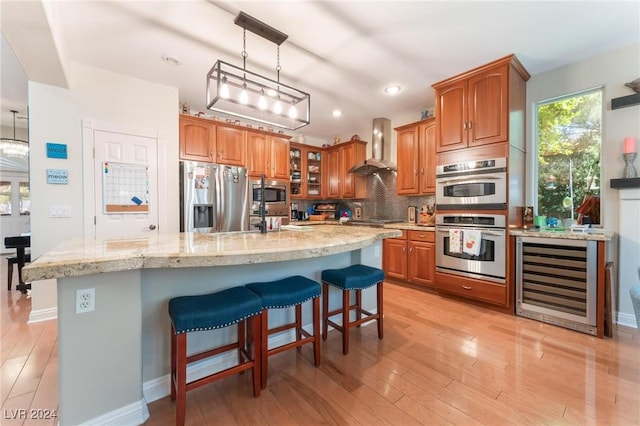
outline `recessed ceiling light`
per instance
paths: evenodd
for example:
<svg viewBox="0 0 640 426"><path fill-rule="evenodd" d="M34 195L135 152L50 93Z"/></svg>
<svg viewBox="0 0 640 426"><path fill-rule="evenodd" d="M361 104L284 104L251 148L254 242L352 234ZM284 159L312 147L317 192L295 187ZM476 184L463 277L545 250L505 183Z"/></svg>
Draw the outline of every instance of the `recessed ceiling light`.
<svg viewBox="0 0 640 426"><path fill-rule="evenodd" d="M394 95L400 92L401 91L401 87L397 85L391 85L393 86L389 86L384 89L385 93L390 95Z"/></svg>
<svg viewBox="0 0 640 426"><path fill-rule="evenodd" d="M334 110L332 113L333 116L336 117L336 118L341 116L342 114L341 110Z"/></svg>
<svg viewBox="0 0 640 426"><path fill-rule="evenodd" d="M178 59L174 57L163 55L162 55L161 59L166 63L172 65L181 65L181 61Z"/></svg>

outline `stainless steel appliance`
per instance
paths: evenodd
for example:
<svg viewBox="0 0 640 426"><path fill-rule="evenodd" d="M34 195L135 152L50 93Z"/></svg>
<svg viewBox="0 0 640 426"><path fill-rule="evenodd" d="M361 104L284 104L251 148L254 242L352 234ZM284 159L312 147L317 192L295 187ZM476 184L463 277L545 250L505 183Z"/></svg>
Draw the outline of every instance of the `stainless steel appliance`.
<svg viewBox="0 0 640 426"><path fill-rule="evenodd" d="M192 161L181 161L180 165L181 209L180 217L181 223L180 228L181 232L201 232L205 233L214 232L244 231L249 230L249 204L246 168Z"/></svg>
<svg viewBox="0 0 640 426"><path fill-rule="evenodd" d="M267 231L275 231L279 230L281 225L286 225L290 223L289 189L289 182L284 180L265 180L263 189L261 180L253 180L249 182L249 191L251 203L249 211L250 213L250 229L260 228L262 220L261 214L262 210L261 204L264 205L265 226ZM264 194L264 203L261 203L263 192Z"/></svg>
<svg viewBox="0 0 640 426"><path fill-rule="evenodd" d="M508 186L507 171L507 158L502 158L489 159L441 165L436 166L436 202L438 210L465 209L505 209L507 205L507 190Z"/></svg>
<svg viewBox="0 0 640 426"><path fill-rule="evenodd" d="M461 214L436 214L436 271L473 278L501 283L505 283L506 271L506 262L505 258L506 250L506 217L503 215ZM463 246L468 237L475 234L478 238L475 244L480 244L476 254L468 252ZM460 239L454 242L452 238Z"/></svg>
<svg viewBox="0 0 640 426"><path fill-rule="evenodd" d="M528 237L516 237L516 314L590 334L597 335L597 242L593 241Z"/></svg>

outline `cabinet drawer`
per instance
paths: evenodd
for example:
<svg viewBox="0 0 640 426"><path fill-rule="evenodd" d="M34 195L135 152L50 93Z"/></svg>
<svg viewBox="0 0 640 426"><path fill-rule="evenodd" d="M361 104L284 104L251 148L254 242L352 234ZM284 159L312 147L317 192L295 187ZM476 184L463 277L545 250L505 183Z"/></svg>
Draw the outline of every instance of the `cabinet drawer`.
<svg viewBox="0 0 640 426"><path fill-rule="evenodd" d="M398 237L394 237L394 239L405 240L407 239L408 231L406 230L401 230L402 234L402 235Z"/></svg>
<svg viewBox="0 0 640 426"><path fill-rule="evenodd" d="M489 282L463 278L436 272L436 287L440 290L466 297L500 305L507 306L507 286L503 284L493 283Z"/></svg>
<svg viewBox="0 0 640 426"><path fill-rule="evenodd" d="M434 231L409 231L409 239L414 241L431 242L435 242L435 235Z"/></svg>

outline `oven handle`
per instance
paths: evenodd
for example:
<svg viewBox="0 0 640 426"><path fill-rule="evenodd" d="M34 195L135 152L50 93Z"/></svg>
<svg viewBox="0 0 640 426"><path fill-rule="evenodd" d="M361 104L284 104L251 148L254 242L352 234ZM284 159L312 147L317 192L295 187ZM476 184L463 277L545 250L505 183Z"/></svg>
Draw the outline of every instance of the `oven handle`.
<svg viewBox="0 0 640 426"><path fill-rule="evenodd" d="M463 177L455 178L444 180L437 180L437 183L444 184L464 182L468 183L472 183L477 182L483 180L499 180L504 178L503 176L493 175L482 175L482 177Z"/></svg>
<svg viewBox="0 0 640 426"><path fill-rule="evenodd" d="M503 231L490 231L482 229L474 228L467 228L465 229L475 230L480 230L482 235L495 236L501 237L505 235ZM438 229L435 231L442 233L449 233L449 229L459 229L463 231L464 233L465 228L464 227L460 228L450 227L446 229Z"/></svg>

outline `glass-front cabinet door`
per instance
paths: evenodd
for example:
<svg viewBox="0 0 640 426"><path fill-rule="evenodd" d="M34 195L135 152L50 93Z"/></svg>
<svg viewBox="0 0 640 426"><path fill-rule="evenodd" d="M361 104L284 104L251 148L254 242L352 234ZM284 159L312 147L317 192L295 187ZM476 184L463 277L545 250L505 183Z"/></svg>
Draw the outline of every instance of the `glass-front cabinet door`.
<svg viewBox="0 0 640 426"><path fill-rule="evenodd" d="M307 163L306 171L307 173L307 190L306 194L308 198L322 198L322 181L323 183L322 174L322 162L323 152L319 149L307 149L306 159Z"/></svg>
<svg viewBox="0 0 640 426"><path fill-rule="evenodd" d="M292 145L290 148L290 189L292 198L300 198L304 196L303 189L303 181L302 177L303 165L303 154L301 149Z"/></svg>
<svg viewBox="0 0 640 426"><path fill-rule="evenodd" d="M318 147L300 145L295 143L290 143L290 178L291 198L312 199L320 199L324 196L323 191L323 169L322 165L324 153L322 149Z"/></svg>

